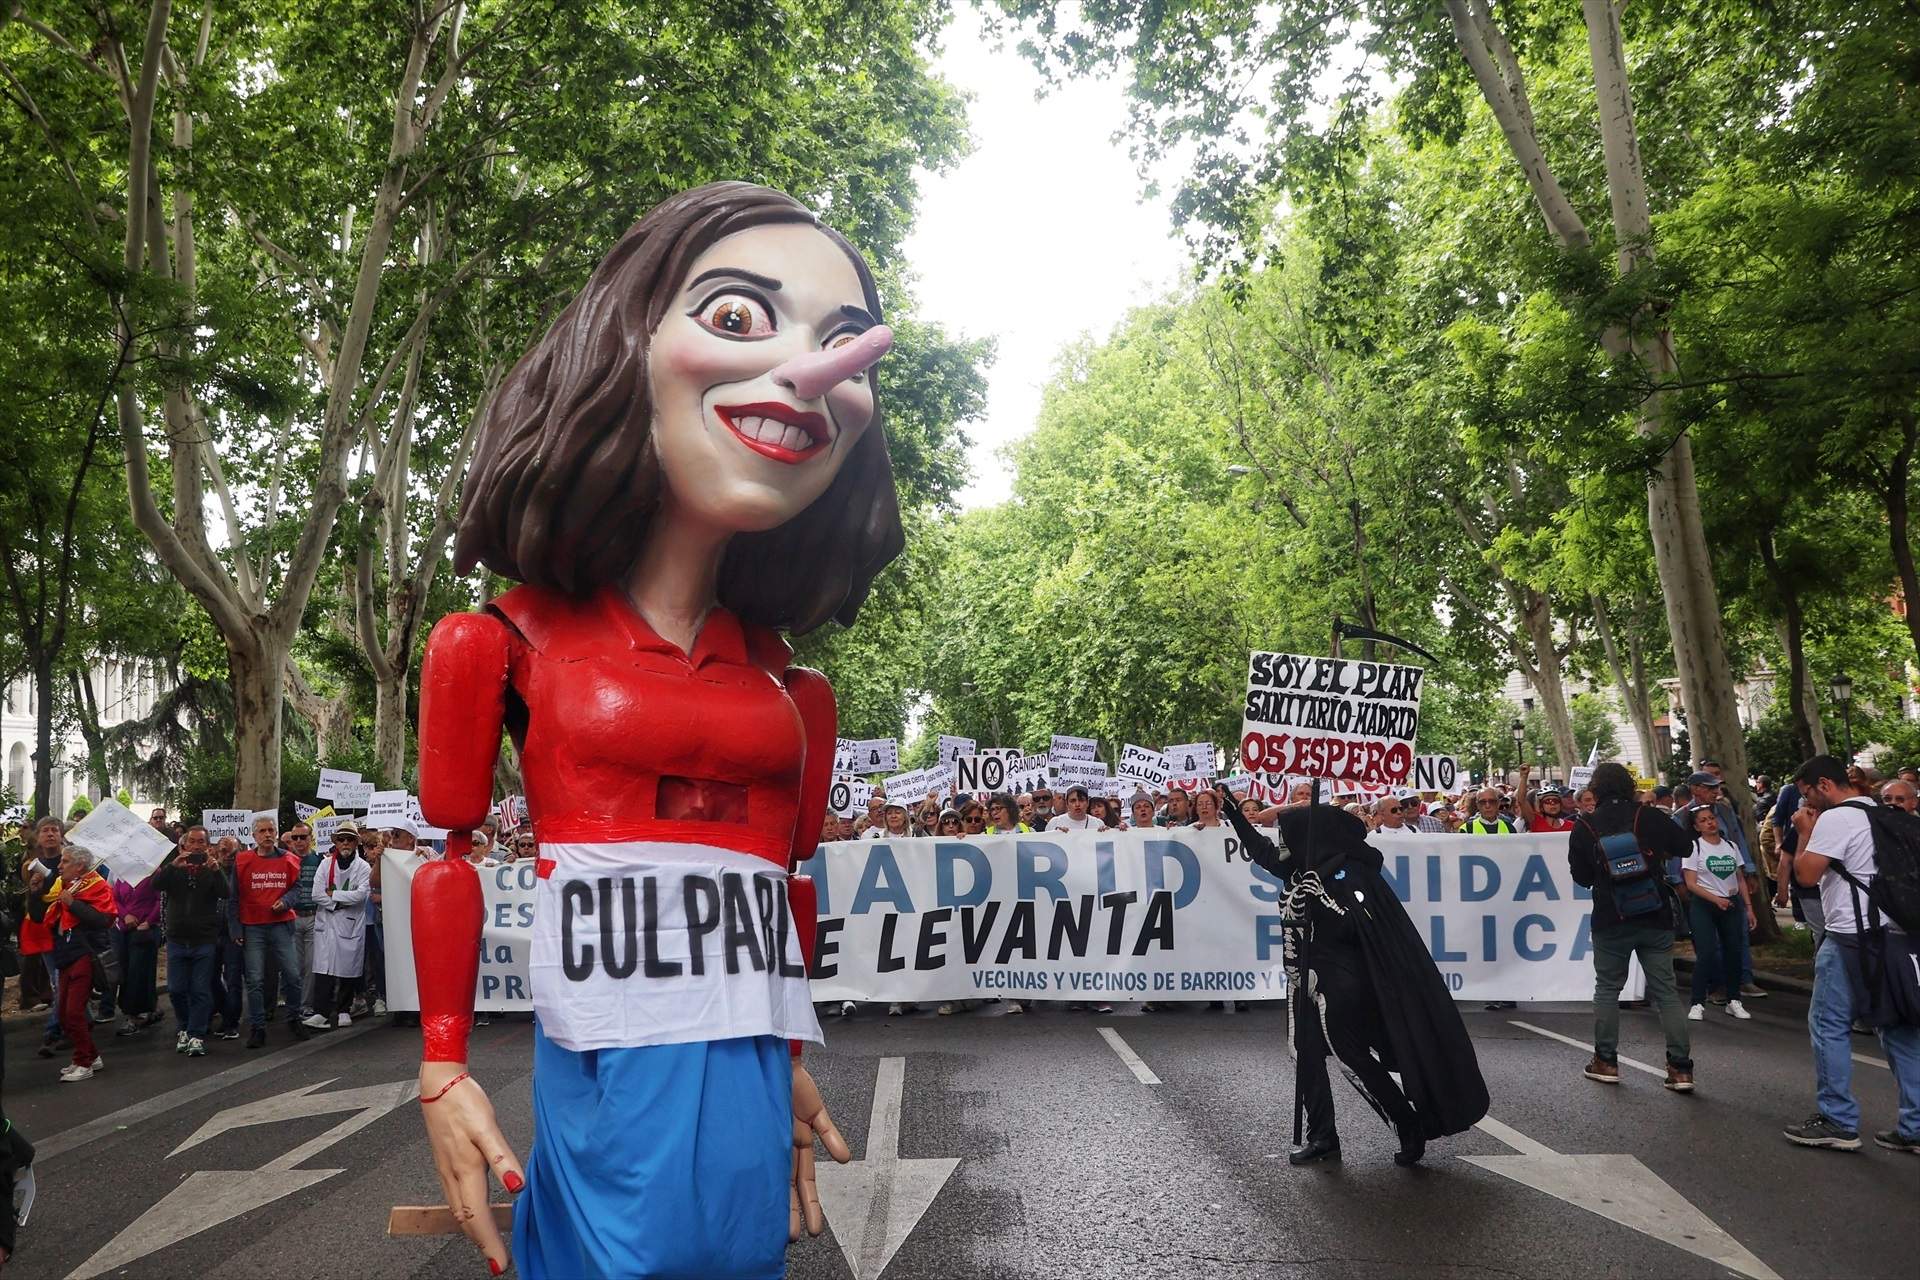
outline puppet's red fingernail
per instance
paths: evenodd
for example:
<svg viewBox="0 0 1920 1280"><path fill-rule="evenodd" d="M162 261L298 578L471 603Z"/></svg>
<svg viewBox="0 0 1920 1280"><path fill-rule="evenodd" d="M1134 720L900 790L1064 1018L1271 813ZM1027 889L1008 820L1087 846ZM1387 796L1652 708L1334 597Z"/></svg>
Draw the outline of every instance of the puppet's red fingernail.
<svg viewBox="0 0 1920 1280"><path fill-rule="evenodd" d="M510 1193L518 1193L523 1189L524 1181L520 1175L513 1171L507 1171L503 1177L503 1184Z"/></svg>
<svg viewBox="0 0 1920 1280"><path fill-rule="evenodd" d="M497 1277L503 1274L503 1268L501 1263L493 1259L488 1258L488 1267L491 1275Z"/></svg>

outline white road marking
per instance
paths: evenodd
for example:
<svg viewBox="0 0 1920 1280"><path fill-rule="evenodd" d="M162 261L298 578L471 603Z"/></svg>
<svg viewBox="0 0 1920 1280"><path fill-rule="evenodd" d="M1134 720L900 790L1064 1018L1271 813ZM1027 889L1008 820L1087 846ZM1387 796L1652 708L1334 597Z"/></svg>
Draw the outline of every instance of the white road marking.
<svg viewBox="0 0 1920 1280"><path fill-rule="evenodd" d="M1591 1053L1592 1046L1574 1038L1522 1021L1510 1020L1510 1024L1539 1035ZM1616 1059L1618 1065L1630 1067L1654 1076L1664 1081L1666 1077L1665 1069L1622 1055Z"/></svg>
<svg viewBox="0 0 1920 1280"><path fill-rule="evenodd" d="M43 1138L34 1138L37 1165L86 1145L94 1141L207 1096L225 1092L237 1084L373 1030L377 1024L368 1020L345 1030L332 1032L269 1054L262 1055L235 1066Z"/></svg>
<svg viewBox="0 0 1920 1280"><path fill-rule="evenodd" d="M1466 1161L1756 1280L1781 1280L1777 1274L1632 1155L1562 1155L1489 1116L1476 1126L1521 1154L1461 1157Z"/></svg>
<svg viewBox="0 0 1920 1280"><path fill-rule="evenodd" d="M244 1171L212 1170L194 1172L68 1275L67 1280L88 1280L344 1172L340 1169L300 1169L294 1167L355 1133L417 1095L417 1081L405 1080L327 1094L314 1093L329 1081L221 1111L172 1152L168 1158L230 1130L350 1110L356 1113L318 1136L300 1144L257 1169Z"/></svg>
<svg viewBox="0 0 1920 1280"><path fill-rule="evenodd" d="M1860 1053L1855 1052L1850 1055L1854 1061L1868 1065L1875 1066L1885 1070L1890 1070L1889 1063L1883 1059Z"/></svg>
<svg viewBox="0 0 1920 1280"><path fill-rule="evenodd" d="M904 1057L886 1057L879 1062L864 1159L845 1165L823 1163L817 1167L817 1185L829 1224L855 1280L878 1280L959 1164L959 1158L901 1159L898 1154L899 1126L904 1088Z"/></svg>
<svg viewBox="0 0 1920 1280"><path fill-rule="evenodd" d="M1141 1083L1151 1085L1162 1084L1161 1080L1113 1028L1102 1026L1097 1030L1121 1060Z"/></svg>

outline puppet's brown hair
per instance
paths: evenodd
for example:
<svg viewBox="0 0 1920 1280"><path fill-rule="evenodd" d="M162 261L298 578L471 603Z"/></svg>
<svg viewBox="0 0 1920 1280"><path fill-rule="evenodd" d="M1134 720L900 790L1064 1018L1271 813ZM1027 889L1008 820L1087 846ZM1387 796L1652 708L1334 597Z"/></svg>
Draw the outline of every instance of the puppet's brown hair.
<svg viewBox="0 0 1920 1280"><path fill-rule="evenodd" d="M453 558L461 574L480 563L509 578L583 594L622 576L637 556L660 491L659 463L651 438L653 409L647 372L650 341L696 258L719 239L752 227L778 223L813 224L842 247L858 273L868 312L881 315L873 275L853 246L792 197L758 185L723 181L678 194L653 209L621 239L540 342L508 373L483 418L463 491ZM824 493L798 516L771 531L735 535L723 560L718 587L720 602L745 620L801 634L831 619L852 623L877 573L901 550L904 540L886 445L877 370L871 373L875 416Z"/></svg>

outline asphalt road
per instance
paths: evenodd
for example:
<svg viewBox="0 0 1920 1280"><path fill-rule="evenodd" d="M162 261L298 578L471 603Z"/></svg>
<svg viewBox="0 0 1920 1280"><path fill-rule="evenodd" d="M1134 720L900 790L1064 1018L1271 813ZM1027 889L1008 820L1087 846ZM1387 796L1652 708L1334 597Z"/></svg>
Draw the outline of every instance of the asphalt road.
<svg viewBox="0 0 1920 1280"><path fill-rule="evenodd" d="M1466 1014L1493 1097L1490 1125L1435 1145L1420 1170L1394 1168L1391 1135L1336 1075L1345 1161L1305 1170L1286 1164L1293 1101L1281 1012L1039 1013L829 1019L828 1046L808 1058L858 1163L825 1176L834 1230L790 1250L791 1273L806 1280L852 1277L1473 1277L1913 1277L1920 1273L1920 1159L1872 1147L1854 1155L1792 1148L1778 1130L1813 1109L1802 1003L1775 995L1744 1025L1718 1013L1694 1030L1700 1089L1692 1098L1666 1093L1655 1076L1628 1067L1618 1088L1582 1079L1586 1051L1541 1033L1585 1039L1589 1016L1570 1005ZM278 1026L266 1051L220 1042L204 1061L175 1057L170 1034L102 1042L108 1069L88 1083L57 1084L59 1062L36 1059L37 1030L16 1020L7 1033L7 1113L41 1146L39 1199L7 1277L478 1277L486 1270L463 1240L385 1236L389 1206L440 1201L409 1090L417 1063L418 1033L367 1023L299 1047ZM478 1031L475 1064L516 1144L530 1139L530 1025L504 1021ZM1895 1090L1885 1067L1863 1062L1855 1083L1872 1129L1892 1124ZM1626 1013L1622 1054L1652 1065L1663 1056L1652 1016ZM1878 1059L1880 1046L1860 1037L1858 1054Z"/></svg>

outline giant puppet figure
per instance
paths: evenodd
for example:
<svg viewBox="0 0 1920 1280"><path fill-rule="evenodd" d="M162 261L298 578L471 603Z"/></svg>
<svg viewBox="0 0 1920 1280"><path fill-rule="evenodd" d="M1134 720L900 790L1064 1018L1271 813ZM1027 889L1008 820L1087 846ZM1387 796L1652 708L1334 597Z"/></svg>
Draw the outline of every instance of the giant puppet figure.
<svg viewBox="0 0 1920 1280"><path fill-rule="evenodd" d="M794 665L780 633L853 620L874 576L903 546L873 367L891 343L868 267L850 244L789 196L745 183L716 183L665 200L624 236L539 345L519 362L488 407L465 488L454 557L461 572L480 562L521 583L477 613L444 618L432 632L422 668L420 799L427 821L455 830L447 857L420 869L411 892L424 1045L419 1092L438 1171L453 1212L497 1276L509 1257L487 1205L488 1169L516 1196L512 1250L526 1276L780 1276L788 1238L823 1227L811 1166L816 1132L838 1160L850 1157L799 1057L799 1042L820 1039L804 972L816 915L811 883L788 873L812 852L822 826L836 737L834 693L820 674ZM535 1139L523 1173L467 1063L483 898L461 834L486 818L502 728L515 739L540 850L532 958Z"/></svg>

